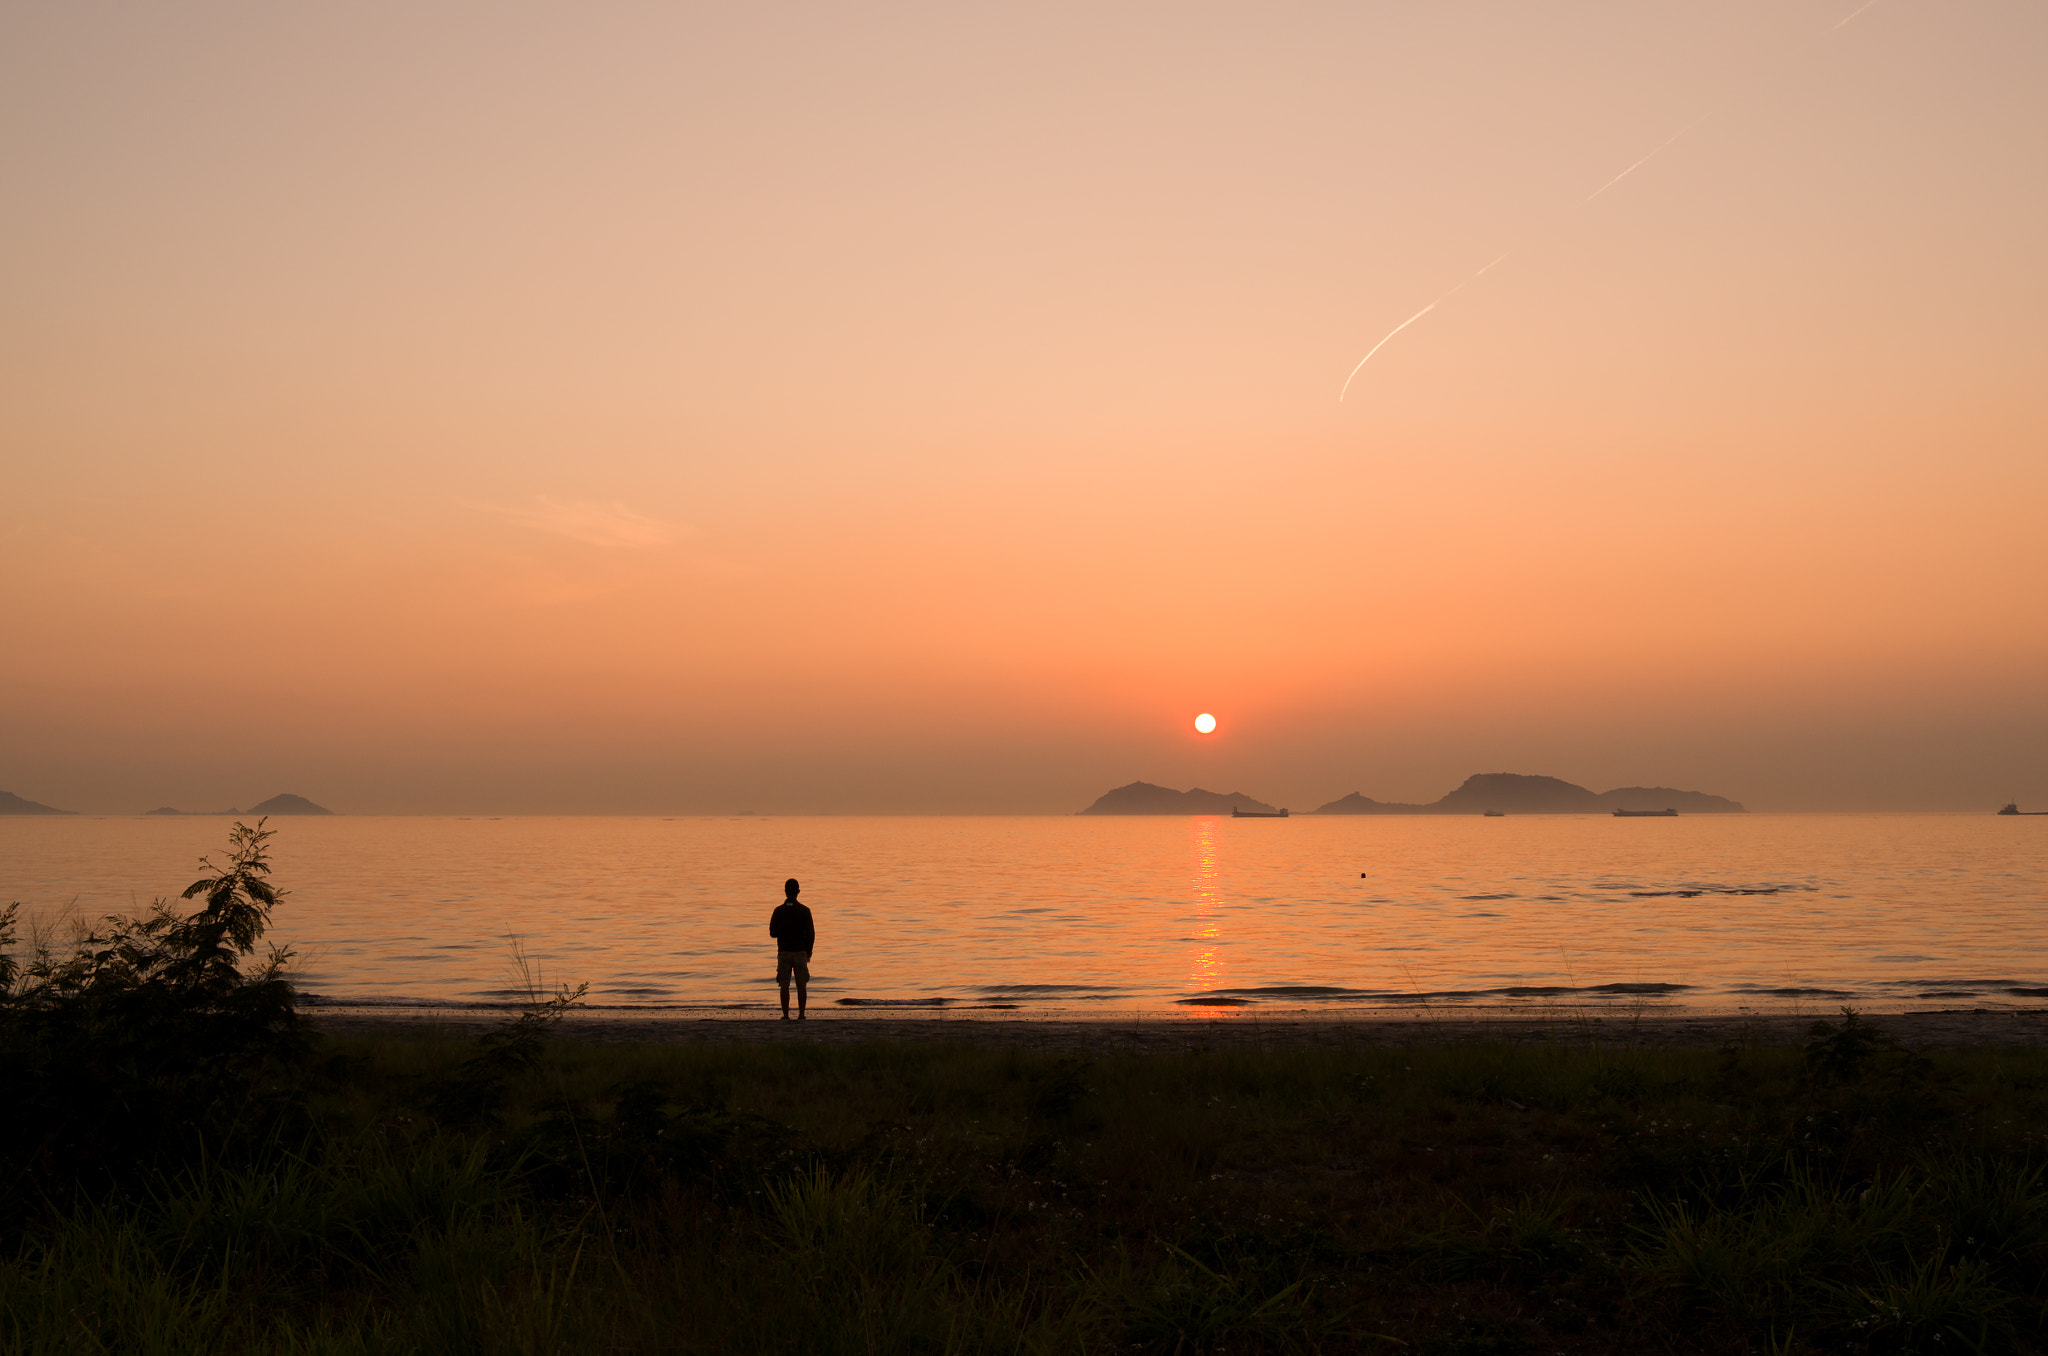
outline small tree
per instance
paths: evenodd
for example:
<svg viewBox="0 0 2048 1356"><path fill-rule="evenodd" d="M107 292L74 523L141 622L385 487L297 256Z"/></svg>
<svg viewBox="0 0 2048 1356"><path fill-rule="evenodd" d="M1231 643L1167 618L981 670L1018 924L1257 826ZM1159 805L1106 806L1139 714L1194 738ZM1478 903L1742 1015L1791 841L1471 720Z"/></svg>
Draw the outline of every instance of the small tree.
<svg viewBox="0 0 2048 1356"><path fill-rule="evenodd" d="M20 973L19 963L13 953L17 938L16 929L20 903L15 901L0 911L0 1004L11 1002L14 996L15 983Z"/></svg>
<svg viewBox="0 0 2048 1356"><path fill-rule="evenodd" d="M169 926L165 931L166 981L206 989L230 988L252 979L260 982L277 978L290 958L290 951L272 945L268 961L256 976L244 976L239 969L241 958L252 953L267 928L272 911L285 895L269 883L270 868L266 843L276 833L264 827L268 819L260 819L255 829L237 821L230 834L230 856L226 864L217 868L207 856L200 863L209 872L184 889L181 898L188 900L204 895L203 909Z"/></svg>
<svg viewBox="0 0 2048 1356"><path fill-rule="evenodd" d="M291 952L273 945L263 963L245 972L241 965L261 941L283 892L269 882L268 830L261 819L255 827L236 822L223 863L201 858L203 874L180 897L201 902L189 913L160 898L143 917L111 915L78 933L64 950L41 941L22 965L11 954L15 908L0 912L0 1082L16 1096L16 1114L0 1120L0 1180L28 1171L52 1189L69 1180L117 1179L145 1162L205 1145L215 1152L241 1137L270 1133L295 1116L310 1042L284 971Z"/></svg>
<svg viewBox="0 0 2048 1356"><path fill-rule="evenodd" d="M275 835L260 819L256 828L237 821L230 833L230 855L222 866L203 856L200 864L208 873L183 890L182 899L204 896L202 908L186 915L165 899L155 900L147 916L107 915L99 926L78 933L68 954L57 954L42 945L25 969L26 983L15 999L29 1007L46 1009L94 999L150 997L189 1010L230 999L247 986L278 984L292 952L272 945L267 961L254 973L244 974L240 961L253 952L268 926L272 910L286 893L270 885L267 841ZM0 946L11 941L12 908L0 922ZM0 974L11 978L12 957L6 958Z"/></svg>

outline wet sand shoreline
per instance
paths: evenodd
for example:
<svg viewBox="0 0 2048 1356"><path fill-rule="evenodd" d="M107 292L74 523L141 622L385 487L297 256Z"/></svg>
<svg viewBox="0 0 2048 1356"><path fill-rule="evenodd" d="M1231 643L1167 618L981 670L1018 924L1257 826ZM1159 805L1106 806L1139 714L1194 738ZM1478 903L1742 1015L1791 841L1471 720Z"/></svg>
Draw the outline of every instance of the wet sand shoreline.
<svg viewBox="0 0 2048 1356"><path fill-rule="evenodd" d="M887 1015L816 1008L808 1020L783 1022L773 1011L718 1012L581 1011L564 1018L558 1034L569 1041L603 1044L742 1044L794 1042L827 1045L880 1041L950 1042L1090 1055L1230 1049L1342 1048L1346 1046L1495 1041L1585 1046L1717 1048L1729 1044L1798 1045L1816 1020L1839 1020L1839 1012L1643 1012L1403 1010L1337 1014L1292 1012L1222 1017L1139 1014L1066 1015ZM1859 1014L1909 1048L1946 1049L2048 1046L2048 1008L1865 1011ZM306 1009L317 1031L334 1036L435 1036L468 1040L505 1021L507 1013L454 1008L352 1008L337 1006Z"/></svg>

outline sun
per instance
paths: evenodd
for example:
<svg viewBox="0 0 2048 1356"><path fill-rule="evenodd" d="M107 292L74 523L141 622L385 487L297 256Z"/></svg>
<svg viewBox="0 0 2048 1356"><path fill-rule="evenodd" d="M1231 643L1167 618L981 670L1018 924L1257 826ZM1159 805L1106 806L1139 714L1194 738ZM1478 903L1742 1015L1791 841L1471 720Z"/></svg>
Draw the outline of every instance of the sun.
<svg viewBox="0 0 2048 1356"><path fill-rule="evenodd" d="M1213 714L1203 713L1195 716L1194 725L1198 733L1207 734L1211 733L1216 729L1217 721Z"/></svg>

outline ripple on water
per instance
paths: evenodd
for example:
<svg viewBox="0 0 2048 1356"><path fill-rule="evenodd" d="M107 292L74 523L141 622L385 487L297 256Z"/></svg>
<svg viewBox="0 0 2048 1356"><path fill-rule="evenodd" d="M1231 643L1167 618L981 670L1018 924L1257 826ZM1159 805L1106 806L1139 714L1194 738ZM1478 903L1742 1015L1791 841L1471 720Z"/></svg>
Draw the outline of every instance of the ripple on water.
<svg viewBox="0 0 2048 1356"><path fill-rule="evenodd" d="M2030 1001L2048 998L2048 872L2041 853L1992 816L1760 816L1679 818L1655 838L1618 838L1604 819L1296 819L1246 825L1218 819L377 819L274 821L277 881L289 889L274 935L304 956L298 981L314 1000L504 1004L522 999L511 939L548 980L590 981L605 1003L722 1006L772 998L773 955L764 927L786 875L801 877L821 928L811 996L845 1006L1018 1004L1028 1008L1169 1009L1432 1002L1667 1001L1718 1003ZM20 898L41 921L122 911L183 886L199 854L219 851L220 821L0 820L0 899Z"/></svg>

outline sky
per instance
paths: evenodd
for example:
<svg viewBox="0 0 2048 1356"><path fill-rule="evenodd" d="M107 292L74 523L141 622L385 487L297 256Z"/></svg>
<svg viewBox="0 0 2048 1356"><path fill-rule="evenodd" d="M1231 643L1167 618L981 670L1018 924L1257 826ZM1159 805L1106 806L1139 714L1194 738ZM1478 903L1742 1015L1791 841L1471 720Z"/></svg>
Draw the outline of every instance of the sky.
<svg viewBox="0 0 2048 1356"><path fill-rule="evenodd" d="M286 790L350 813L1065 813L1135 778L1310 807L1349 793L1427 802L1478 771L1708 790L1765 810L2048 808L2048 80L2048 8L2021 0L1360 4L442 4L24 3L0 7L0 789L79 811L238 807Z"/></svg>

